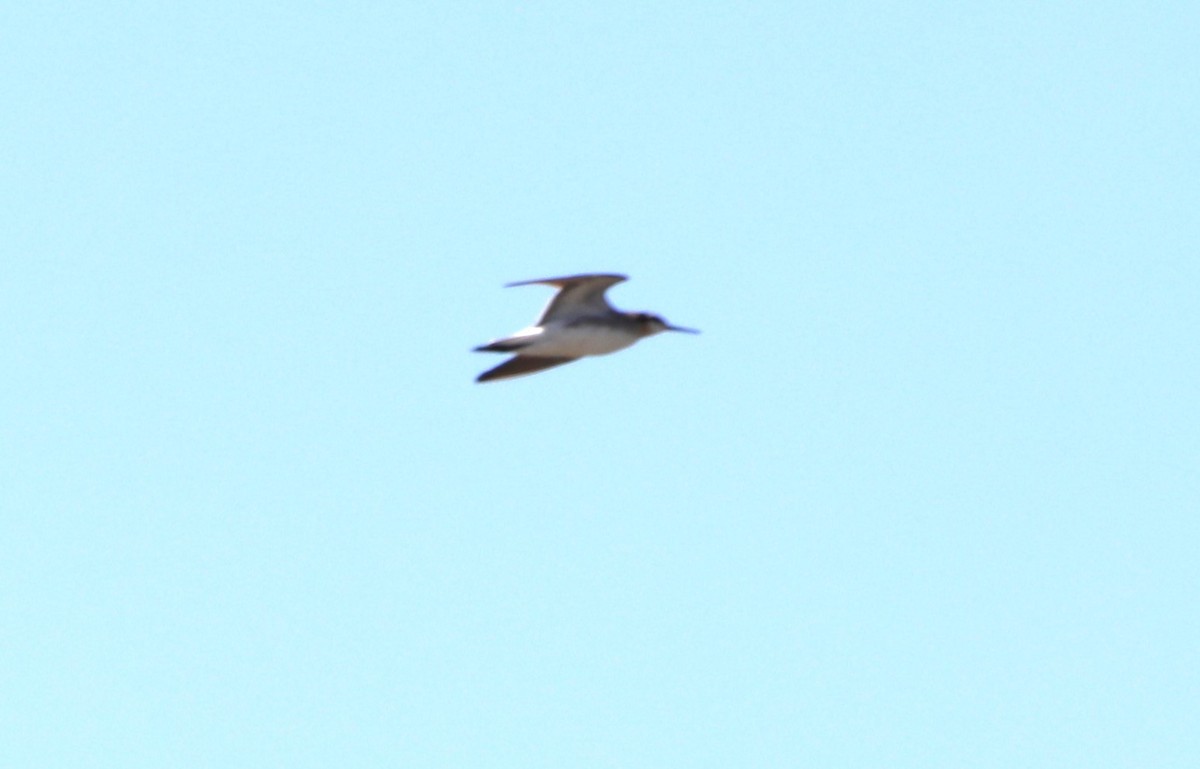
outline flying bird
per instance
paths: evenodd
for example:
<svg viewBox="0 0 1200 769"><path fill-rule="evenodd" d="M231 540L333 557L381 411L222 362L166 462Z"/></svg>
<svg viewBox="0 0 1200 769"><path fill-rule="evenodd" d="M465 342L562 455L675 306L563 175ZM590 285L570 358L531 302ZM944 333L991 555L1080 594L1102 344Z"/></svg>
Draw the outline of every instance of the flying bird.
<svg viewBox="0 0 1200 769"><path fill-rule="evenodd" d="M698 330L671 325L658 315L642 312L625 312L614 309L606 300L605 291L628 278L618 274L583 274L571 276L515 282L506 286L548 285L558 289L533 326L475 348L476 352L514 353L514 357L478 376L476 382L485 382L530 374L574 361L582 357L608 354L631 346L642 338L669 331L697 334Z"/></svg>

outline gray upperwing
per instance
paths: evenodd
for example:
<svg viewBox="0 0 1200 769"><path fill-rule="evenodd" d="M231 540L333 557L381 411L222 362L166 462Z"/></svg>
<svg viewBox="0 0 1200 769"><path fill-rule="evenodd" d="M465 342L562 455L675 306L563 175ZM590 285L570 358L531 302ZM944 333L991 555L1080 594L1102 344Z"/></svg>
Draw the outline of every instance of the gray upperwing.
<svg viewBox="0 0 1200 769"><path fill-rule="evenodd" d="M627 279L625 275L613 274L585 274L581 275L525 281L507 284L510 286L538 284L556 286L559 290L546 306L535 324L540 325L553 321L570 321L582 316L611 312L612 308L605 298L605 293L610 287Z"/></svg>
<svg viewBox="0 0 1200 769"><path fill-rule="evenodd" d="M480 382L485 382L530 374L577 360L579 358L567 357L543 357L518 355L499 365L479 375L475 381Z"/></svg>

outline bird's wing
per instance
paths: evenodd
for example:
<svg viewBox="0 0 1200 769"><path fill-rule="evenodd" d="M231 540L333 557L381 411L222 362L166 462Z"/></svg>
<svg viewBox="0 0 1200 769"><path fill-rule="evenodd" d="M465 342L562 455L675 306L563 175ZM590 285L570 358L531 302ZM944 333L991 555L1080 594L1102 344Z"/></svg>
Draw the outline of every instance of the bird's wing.
<svg viewBox="0 0 1200 769"><path fill-rule="evenodd" d="M616 274L584 274L572 276L523 281L507 284L509 287L538 284L554 286L560 289L546 306L536 323L539 326L552 321L569 321L582 316L612 311L612 308L605 299L605 291L612 286L626 280L627 276Z"/></svg>
<svg viewBox="0 0 1200 769"><path fill-rule="evenodd" d="M499 365L479 375L475 381L484 382L520 376L533 373L570 362L579 359L572 357L543 357L518 355Z"/></svg>

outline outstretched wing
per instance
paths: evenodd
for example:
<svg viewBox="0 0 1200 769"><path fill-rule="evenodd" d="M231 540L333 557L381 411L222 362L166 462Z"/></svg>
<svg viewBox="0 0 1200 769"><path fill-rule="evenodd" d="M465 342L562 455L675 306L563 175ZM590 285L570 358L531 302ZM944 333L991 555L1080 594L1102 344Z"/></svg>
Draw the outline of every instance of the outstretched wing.
<svg viewBox="0 0 1200 769"><path fill-rule="evenodd" d="M613 311L605 298L605 290L618 283L627 280L626 276L618 274L585 274L572 276L524 281L506 284L510 287L537 284L554 286L560 289L546 306L536 323L539 326L551 321L570 321L579 317Z"/></svg>
<svg viewBox="0 0 1200 769"><path fill-rule="evenodd" d="M550 357L524 356L518 355L499 365L479 375L475 381L484 382L520 376L533 373L570 362L579 359L572 357Z"/></svg>

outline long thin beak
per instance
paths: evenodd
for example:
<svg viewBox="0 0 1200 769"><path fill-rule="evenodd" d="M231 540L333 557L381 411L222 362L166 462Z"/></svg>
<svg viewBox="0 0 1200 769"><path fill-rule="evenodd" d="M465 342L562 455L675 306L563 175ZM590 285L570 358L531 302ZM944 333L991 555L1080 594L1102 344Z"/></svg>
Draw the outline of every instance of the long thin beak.
<svg viewBox="0 0 1200 769"><path fill-rule="evenodd" d="M684 327L674 326L672 325L667 325L665 330L694 334L700 334L700 330Z"/></svg>

